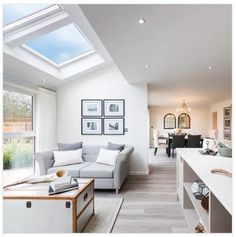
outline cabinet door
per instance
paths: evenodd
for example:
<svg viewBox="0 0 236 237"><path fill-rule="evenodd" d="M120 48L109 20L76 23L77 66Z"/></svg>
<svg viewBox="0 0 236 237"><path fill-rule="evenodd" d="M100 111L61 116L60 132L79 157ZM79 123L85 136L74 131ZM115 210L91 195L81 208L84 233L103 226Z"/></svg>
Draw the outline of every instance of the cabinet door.
<svg viewBox="0 0 236 237"><path fill-rule="evenodd" d="M23 200L5 199L3 202L3 232L6 233L72 233L72 202L64 200Z"/></svg>
<svg viewBox="0 0 236 237"><path fill-rule="evenodd" d="M183 208L183 160L179 154L177 152L176 167L176 174L177 188L177 192L180 203Z"/></svg>

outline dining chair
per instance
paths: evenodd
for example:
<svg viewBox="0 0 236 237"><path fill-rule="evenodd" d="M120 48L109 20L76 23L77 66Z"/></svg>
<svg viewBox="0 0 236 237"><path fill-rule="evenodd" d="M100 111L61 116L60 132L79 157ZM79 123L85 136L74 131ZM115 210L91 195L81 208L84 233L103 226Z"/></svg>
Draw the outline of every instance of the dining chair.
<svg viewBox="0 0 236 237"><path fill-rule="evenodd" d="M153 138L154 152L154 156L156 156L158 144L158 137L157 130L155 129L153 129Z"/></svg>
<svg viewBox="0 0 236 237"><path fill-rule="evenodd" d="M201 135L188 135L187 147L190 148L200 148L201 146L200 142L201 140Z"/></svg>
<svg viewBox="0 0 236 237"><path fill-rule="evenodd" d="M183 148L185 144L185 135L173 135L172 141L171 144L172 153L172 157L174 157L174 150L177 148Z"/></svg>
<svg viewBox="0 0 236 237"><path fill-rule="evenodd" d="M154 147L155 148L154 151L154 156L156 156L158 148L163 148L167 149L168 145L167 146L166 139L164 138L159 138L159 131L158 133L156 129L153 129L153 133Z"/></svg>

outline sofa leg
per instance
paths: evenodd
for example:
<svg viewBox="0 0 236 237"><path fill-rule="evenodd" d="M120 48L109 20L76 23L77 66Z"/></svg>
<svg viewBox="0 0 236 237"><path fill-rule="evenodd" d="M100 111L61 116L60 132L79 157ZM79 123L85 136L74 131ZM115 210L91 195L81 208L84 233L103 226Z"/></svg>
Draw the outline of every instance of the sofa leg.
<svg viewBox="0 0 236 237"><path fill-rule="evenodd" d="M119 189L117 187L116 190L116 196L119 192Z"/></svg>

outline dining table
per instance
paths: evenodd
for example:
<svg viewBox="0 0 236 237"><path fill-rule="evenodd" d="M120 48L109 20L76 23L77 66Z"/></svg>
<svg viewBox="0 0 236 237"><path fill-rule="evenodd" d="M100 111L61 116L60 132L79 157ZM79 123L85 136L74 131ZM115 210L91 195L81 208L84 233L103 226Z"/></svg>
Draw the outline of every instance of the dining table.
<svg viewBox="0 0 236 237"><path fill-rule="evenodd" d="M169 158L171 155L171 145L173 138L172 136L167 136L169 137L165 136L160 136L158 137L159 141L161 139L166 140L166 144L168 145L166 149L166 152ZM184 147L187 147L188 137L186 136L184 140ZM200 147L202 147L203 143L203 137L201 137L200 140Z"/></svg>

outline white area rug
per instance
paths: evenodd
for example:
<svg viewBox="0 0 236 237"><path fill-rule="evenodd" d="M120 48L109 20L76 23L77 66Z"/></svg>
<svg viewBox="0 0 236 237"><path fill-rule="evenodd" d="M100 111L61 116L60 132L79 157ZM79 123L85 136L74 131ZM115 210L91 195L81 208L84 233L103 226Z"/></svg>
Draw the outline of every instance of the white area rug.
<svg viewBox="0 0 236 237"><path fill-rule="evenodd" d="M95 197L95 213L85 228L83 232L86 233L111 233L117 217L118 215L123 202L123 198L103 198Z"/></svg>

